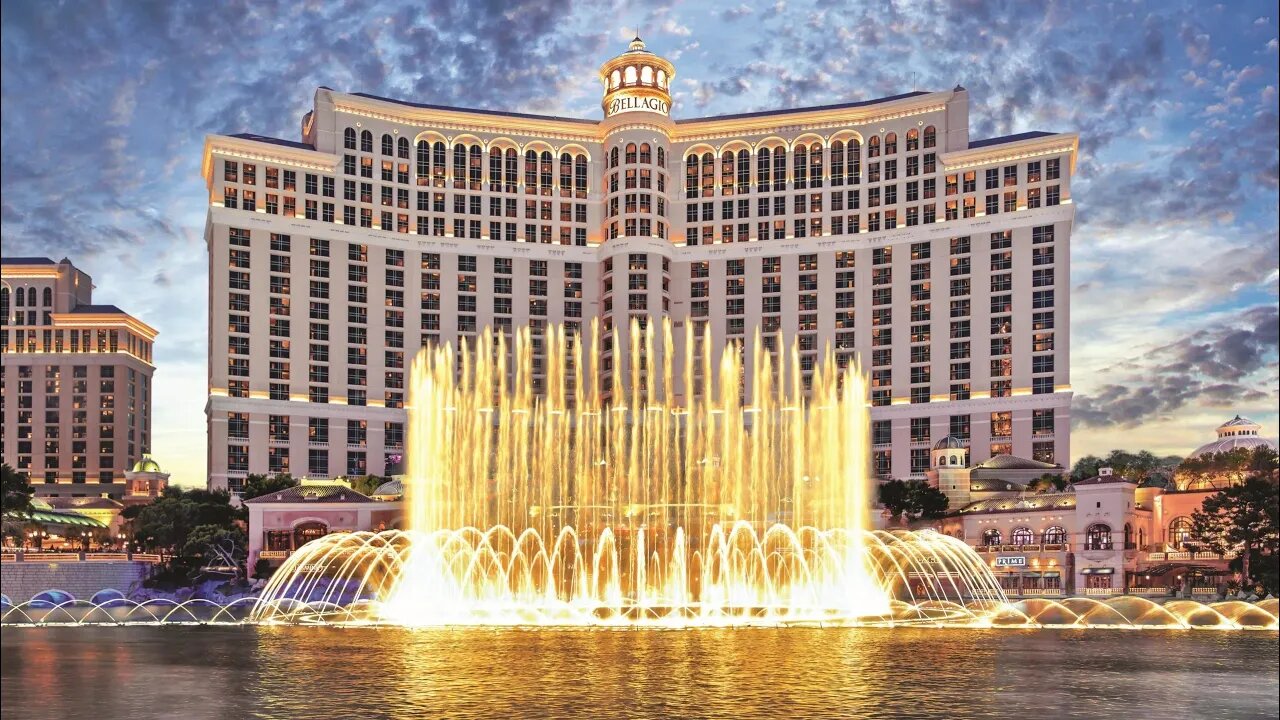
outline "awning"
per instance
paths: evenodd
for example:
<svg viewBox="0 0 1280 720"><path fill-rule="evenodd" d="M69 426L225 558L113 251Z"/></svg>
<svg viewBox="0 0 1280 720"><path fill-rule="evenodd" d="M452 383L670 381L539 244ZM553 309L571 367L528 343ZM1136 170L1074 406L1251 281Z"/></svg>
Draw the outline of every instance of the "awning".
<svg viewBox="0 0 1280 720"><path fill-rule="evenodd" d="M34 522L44 524L53 524L91 528L108 528L107 524L88 516L73 512L63 512L51 510L33 510L28 513L6 513L5 519L15 522Z"/></svg>
<svg viewBox="0 0 1280 720"><path fill-rule="evenodd" d="M1102 568L1094 567L1092 568L1085 568L1081 570L1081 574L1090 575L1110 575L1115 573L1114 568Z"/></svg>

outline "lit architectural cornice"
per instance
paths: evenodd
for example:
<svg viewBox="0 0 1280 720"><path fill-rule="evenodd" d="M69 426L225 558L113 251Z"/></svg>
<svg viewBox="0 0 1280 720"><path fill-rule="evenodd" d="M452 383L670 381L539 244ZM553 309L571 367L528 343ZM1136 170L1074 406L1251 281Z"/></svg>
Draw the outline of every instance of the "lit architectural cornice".
<svg viewBox="0 0 1280 720"><path fill-rule="evenodd" d="M335 171L339 158L332 154L275 144L258 140L220 135L208 135L205 140L202 163L202 174L208 186L212 184L213 153L254 161L279 162L293 166L321 171Z"/></svg>
<svg viewBox="0 0 1280 720"><path fill-rule="evenodd" d="M115 328L123 327L129 329L148 341L154 340L159 332L139 319L125 313L91 313L77 312L75 313L52 313L51 317L55 327L80 328L90 327Z"/></svg>
<svg viewBox="0 0 1280 720"><path fill-rule="evenodd" d="M406 124L428 126L435 129L532 136L579 142L598 142L602 136L598 125L577 120L527 115L510 115L462 109L424 108L329 90L337 112Z"/></svg>
<svg viewBox="0 0 1280 720"><path fill-rule="evenodd" d="M58 277L60 273L57 265L37 265L5 264L0 272L0 277L8 279L32 279Z"/></svg>
<svg viewBox="0 0 1280 720"><path fill-rule="evenodd" d="M1024 160L1038 156L1070 153L1071 170L1074 174L1078 154L1079 136L1075 133L1060 133L976 148L940 153L939 161L949 170L988 164Z"/></svg>

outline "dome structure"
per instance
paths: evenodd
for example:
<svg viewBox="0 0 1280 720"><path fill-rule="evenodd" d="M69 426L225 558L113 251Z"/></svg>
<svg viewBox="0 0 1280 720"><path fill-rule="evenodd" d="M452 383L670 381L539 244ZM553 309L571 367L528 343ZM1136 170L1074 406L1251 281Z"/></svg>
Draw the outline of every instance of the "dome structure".
<svg viewBox="0 0 1280 720"><path fill-rule="evenodd" d="M1251 450L1258 447L1267 447L1275 449L1275 443L1268 439L1260 436L1261 426L1253 420L1238 415L1216 428L1217 439L1198 448L1190 454L1189 459L1243 448Z"/></svg>
<svg viewBox="0 0 1280 720"><path fill-rule="evenodd" d="M133 465L131 472L140 473L159 473L163 472L157 462L149 456L144 456Z"/></svg>
<svg viewBox="0 0 1280 720"><path fill-rule="evenodd" d="M960 438L954 435L948 435L934 444L933 450L956 449L963 449L967 447L967 443Z"/></svg>
<svg viewBox="0 0 1280 720"><path fill-rule="evenodd" d="M403 496L404 492L402 480L394 479L383 483L375 489L371 496L376 500L396 500Z"/></svg>

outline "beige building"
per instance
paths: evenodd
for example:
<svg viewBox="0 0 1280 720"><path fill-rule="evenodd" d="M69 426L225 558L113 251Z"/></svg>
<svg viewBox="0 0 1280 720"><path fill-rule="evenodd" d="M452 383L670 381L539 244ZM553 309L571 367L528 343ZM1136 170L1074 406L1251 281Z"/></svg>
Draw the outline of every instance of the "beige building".
<svg viewBox="0 0 1280 720"><path fill-rule="evenodd" d="M151 450L151 383L154 370L152 353L156 330L116 306L92 303L92 279L66 259L56 262L44 257L7 257L0 261L0 344L3 348L2 398L3 462L29 475L39 496L109 496L118 498L126 493L125 469Z"/></svg>
<svg viewBox="0 0 1280 720"><path fill-rule="evenodd" d="M206 238L210 261L209 485L235 489L248 472L286 472L317 477L384 472L388 459L403 452L407 365L423 343L452 341L484 331L563 322L584 330L596 320L609 340L635 317L646 323L669 316L682 334L686 324L709 329L714 350L740 343L751 354L754 331L798 340L806 372L826 345L844 362L858 354L872 384L875 465L881 476L924 477L933 443L949 434L962 438L976 461L1007 453L1058 464L1069 459L1069 252L1074 213L1069 185L1078 146L1075 134L1033 133L971 141L968 92L961 88L816 107L698 118L673 118L670 88L676 69L638 41L600 68L603 119L580 119L439 106L319 88L295 142L247 134L207 137L202 168L210 196ZM606 395L614 372L627 372L631 358L625 341L601 360Z"/></svg>

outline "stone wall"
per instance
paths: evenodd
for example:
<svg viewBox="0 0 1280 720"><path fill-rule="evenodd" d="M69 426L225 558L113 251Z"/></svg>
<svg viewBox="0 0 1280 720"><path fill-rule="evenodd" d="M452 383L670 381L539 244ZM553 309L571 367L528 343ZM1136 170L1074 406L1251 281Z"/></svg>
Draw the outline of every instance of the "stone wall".
<svg viewBox="0 0 1280 720"><path fill-rule="evenodd" d="M154 566L152 563L133 561L106 561L88 562L75 560L64 562L4 562L0 567L0 591L14 603L20 603L43 591L53 589L62 590L81 600L88 600L94 593L104 589L116 589L127 595L139 588Z"/></svg>

